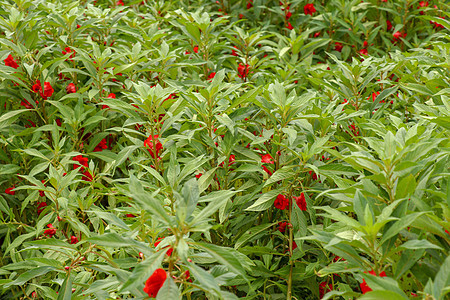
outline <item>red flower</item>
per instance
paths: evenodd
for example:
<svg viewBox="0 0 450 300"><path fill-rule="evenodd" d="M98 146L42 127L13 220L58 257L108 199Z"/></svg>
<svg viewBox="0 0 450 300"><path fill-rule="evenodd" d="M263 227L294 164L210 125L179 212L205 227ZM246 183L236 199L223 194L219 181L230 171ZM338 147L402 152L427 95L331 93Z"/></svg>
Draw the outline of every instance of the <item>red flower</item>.
<svg viewBox="0 0 450 300"><path fill-rule="evenodd" d="M428 7L429 6L429 2L427 1L420 1L419 4L418 8L424 7Z"/></svg>
<svg viewBox="0 0 450 300"><path fill-rule="evenodd" d="M215 77L216 73L217 72L211 72L208 77L209 80L211 80Z"/></svg>
<svg viewBox="0 0 450 300"><path fill-rule="evenodd" d="M332 286L331 283L328 283L328 285L325 281L319 284L319 289L320 299L322 299L325 294L326 293L332 290Z"/></svg>
<svg viewBox="0 0 450 300"><path fill-rule="evenodd" d="M42 89L40 80L37 80L35 84L32 87L32 91L35 93L39 93Z"/></svg>
<svg viewBox="0 0 450 300"><path fill-rule="evenodd" d="M83 155L78 155L71 159L74 161L76 161L80 163L81 164L74 164L73 166L74 170L81 167L81 170L84 171L84 167L88 167L88 158L81 156Z"/></svg>
<svg viewBox="0 0 450 300"><path fill-rule="evenodd" d="M316 11L316 10L313 3L309 3L304 6L304 11L305 15L309 15L308 14L312 16Z"/></svg>
<svg viewBox="0 0 450 300"><path fill-rule="evenodd" d="M70 59L71 58L75 57L75 53L77 52L73 51L70 47L65 47L65 52L63 49L62 54L65 55L69 53L73 53L70 55Z"/></svg>
<svg viewBox="0 0 450 300"><path fill-rule="evenodd" d="M318 179L317 174L313 173L313 171L309 171L309 174L312 175L312 179L315 180L317 180Z"/></svg>
<svg viewBox="0 0 450 300"><path fill-rule="evenodd" d="M368 50L366 48L362 48L364 49L359 50L359 52L362 56L363 55L367 56L368 54Z"/></svg>
<svg viewBox="0 0 450 300"><path fill-rule="evenodd" d="M79 241L77 237L75 236L71 236L70 244L77 244Z"/></svg>
<svg viewBox="0 0 450 300"><path fill-rule="evenodd" d="M161 143L158 139L159 136L158 135L154 135L152 138L151 134L144 142L144 147L148 147L148 149L147 149L153 159L154 159L157 157L159 158L159 153L163 148L162 144ZM153 140L156 140L156 145L154 145ZM156 157L155 156L156 153Z"/></svg>
<svg viewBox="0 0 450 300"><path fill-rule="evenodd" d="M436 22L430 21L430 24L432 24L434 28L435 26L436 30L438 28L442 28L443 30L444 26L443 25ZM444 17L440 17L438 18L445 19L445 17Z"/></svg>
<svg viewBox="0 0 450 300"><path fill-rule="evenodd" d="M355 136L359 135L359 131L355 124L351 124L349 127Z"/></svg>
<svg viewBox="0 0 450 300"><path fill-rule="evenodd" d="M252 8L253 6L253 0L248 0L246 7L248 9Z"/></svg>
<svg viewBox="0 0 450 300"><path fill-rule="evenodd" d="M113 93L111 93L106 97L112 99L116 99L116 95Z"/></svg>
<svg viewBox="0 0 450 300"><path fill-rule="evenodd" d="M25 99L22 101L21 101L20 105L23 106L28 109L32 109L34 107ZM36 99L36 106L39 103Z"/></svg>
<svg viewBox="0 0 450 300"><path fill-rule="evenodd" d="M40 190L39 191L39 195L42 197L46 196L45 195L44 191ZM47 186L43 183L45 183L45 180L41 180L41 182L45 185L43 186Z"/></svg>
<svg viewBox="0 0 450 300"><path fill-rule="evenodd" d="M15 61L13 56L10 53L9 55L4 61L6 66L13 67L11 68L17 69L19 66L16 61Z"/></svg>
<svg viewBox="0 0 450 300"><path fill-rule="evenodd" d="M88 171L90 170L87 170L82 173L83 175L82 180L87 181L92 181L93 179L92 174Z"/></svg>
<svg viewBox="0 0 450 300"><path fill-rule="evenodd" d="M5 191L5 193L11 195L15 195L15 191L13 191L15 187L14 185L13 187L7 188Z"/></svg>
<svg viewBox="0 0 450 300"><path fill-rule="evenodd" d="M280 194L279 194L276 199L274 203L275 208L277 208L281 210L285 210L288 206L289 204L289 200L284 195Z"/></svg>
<svg viewBox="0 0 450 300"><path fill-rule="evenodd" d="M300 210L305 211L307 210L307 205L304 193L302 192L300 196L298 197L293 196L294 200L295 198L296 203L300 209Z"/></svg>
<svg viewBox="0 0 450 300"><path fill-rule="evenodd" d="M264 163L274 164L273 158L272 158L270 154L266 154L261 157L261 162Z"/></svg>
<svg viewBox="0 0 450 300"><path fill-rule="evenodd" d="M40 215L44 209L47 205L47 203L45 202L37 202L38 205L37 210L38 215Z"/></svg>
<svg viewBox="0 0 450 300"><path fill-rule="evenodd" d="M292 14L293 13L288 10L286 10L285 15L285 19L287 20L291 18Z"/></svg>
<svg viewBox="0 0 450 300"><path fill-rule="evenodd" d="M291 224L287 222L280 222L278 225L278 230L282 233L284 233L286 229L286 225L287 226Z"/></svg>
<svg viewBox="0 0 450 300"><path fill-rule="evenodd" d="M237 52L234 50L232 50L232 55L234 56L238 56ZM232 46L236 49L239 49L235 46Z"/></svg>
<svg viewBox="0 0 450 300"><path fill-rule="evenodd" d="M341 52L343 48L343 44L338 42L335 42L335 50L339 52Z"/></svg>
<svg viewBox="0 0 450 300"><path fill-rule="evenodd" d="M77 90L75 85L73 84L75 83L70 83L66 88L67 95L68 94L75 93L76 91Z"/></svg>
<svg viewBox="0 0 450 300"><path fill-rule="evenodd" d="M172 254L173 250L171 247L167 246L163 248L165 248L169 247L169 248L166 253L166 255L170 256ZM158 238L154 245L156 247L158 246L163 238L159 237L161 238Z"/></svg>
<svg viewBox="0 0 450 300"><path fill-rule="evenodd" d="M288 22L288 24L286 26L287 29L292 30L294 28L290 22Z"/></svg>
<svg viewBox="0 0 450 300"><path fill-rule="evenodd" d="M363 294L367 293L368 292L372 291L372 290L367 284L364 278L363 281L360 285L361 290ZM374 272L376 271L373 270L369 271L369 274L371 274L375 276L379 276ZM379 274L380 277L385 277L387 276L385 272L384 271ZM366 273L368 273L367 272L363 272Z"/></svg>
<svg viewBox="0 0 450 300"><path fill-rule="evenodd" d="M238 76L243 79L246 78L249 72L249 66L247 63L244 67L244 65L240 63L238 67Z"/></svg>
<svg viewBox="0 0 450 300"><path fill-rule="evenodd" d="M273 175L272 174L272 173L267 167L263 165L262 167L265 172L268 173L269 176Z"/></svg>
<svg viewBox="0 0 450 300"><path fill-rule="evenodd" d="M106 139L105 138L101 140L99 144L95 147L94 152L99 152L103 151L103 150L108 148Z"/></svg>
<svg viewBox="0 0 450 300"><path fill-rule="evenodd" d="M388 20L386 20L387 30L389 31L393 28L392 23Z"/></svg>
<svg viewBox="0 0 450 300"><path fill-rule="evenodd" d="M44 234L51 238L52 237L56 234L56 228L54 228L52 224L48 224L47 227L50 228L46 230L45 229Z"/></svg>
<svg viewBox="0 0 450 300"><path fill-rule="evenodd" d="M49 97L51 97L54 91L54 90L49 82L44 82L44 90L42 90L42 88L40 80L37 80L35 84L32 87L32 91L36 93L38 93L39 92L41 97L45 100Z"/></svg>
<svg viewBox="0 0 450 300"><path fill-rule="evenodd" d="M374 102L376 98L380 93L379 91L377 92L373 92L371 96L372 96L373 102ZM369 96L367 100L370 100L370 96ZM384 103L384 99L382 102Z"/></svg>
<svg viewBox="0 0 450 300"><path fill-rule="evenodd" d="M394 41L396 41L403 37L406 37L406 34L403 34L399 31L398 31L394 33L393 36Z"/></svg>
<svg viewBox="0 0 450 300"><path fill-rule="evenodd" d="M123 0L118 0L116 3L116 5L120 6L124 6L124 4Z"/></svg>
<svg viewBox="0 0 450 300"><path fill-rule="evenodd" d="M45 82L44 85L44 89L43 93L41 90L40 93L41 97L45 100L49 97L51 97L54 92L54 90L49 82Z"/></svg>
<svg viewBox="0 0 450 300"><path fill-rule="evenodd" d="M193 49L194 52L197 53L199 52L199 46L194 46Z"/></svg>
<svg viewBox="0 0 450 300"><path fill-rule="evenodd" d="M143 291L148 294L149 298L150 297L156 298L157 294L164 283L167 277L167 273L161 268L157 268L154 272L147 280L144 287Z"/></svg>

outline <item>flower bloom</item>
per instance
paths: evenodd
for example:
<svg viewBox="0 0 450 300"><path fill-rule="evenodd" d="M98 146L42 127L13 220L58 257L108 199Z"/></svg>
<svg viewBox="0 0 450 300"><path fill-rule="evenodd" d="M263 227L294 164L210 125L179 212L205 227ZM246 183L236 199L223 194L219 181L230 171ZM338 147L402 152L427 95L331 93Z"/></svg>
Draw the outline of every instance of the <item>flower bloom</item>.
<svg viewBox="0 0 450 300"><path fill-rule="evenodd" d="M65 55L69 53L73 53L70 56L70 58L74 58L75 57L75 53L77 53L69 47L65 47L65 52L63 49L62 54Z"/></svg>
<svg viewBox="0 0 450 300"><path fill-rule="evenodd" d="M393 27L392 23L388 20L386 20L387 30L390 31Z"/></svg>
<svg viewBox="0 0 450 300"><path fill-rule="evenodd" d="M47 205L47 203L45 202L37 202L38 205L37 210L38 215L40 215L44 209Z"/></svg>
<svg viewBox="0 0 450 300"><path fill-rule="evenodd" d="M326 293L332 290L332 286L331 283L328 283L327 285L326 281L323 282L319 284L319 289L320 299L322 299L325 294Z"/></svg>
<svg viewBox="0 0 450 300"><path fill-rule="evenodd" d="M70 83L66 88L67 95L68 94L75 93L76 91L77 90L75 85L73 84L75 83Z"/></svg>
<svg viewBox="0 0 450 300"><path fill-rule="evenodd" d="M341 52L343 48L343 44L339 42L335 42L335 50L339 52Z"/></svg>
<svg viewBox="0 0 450 300"><path fill-rule="evenodd" d="M11 68L17 69L19 66L16 61L15 61L13 56L10 53L9 55L4 61L6 66L13 67Z"/></svg>
<svg viewBox="0 0 450 300"><path fill-rule="evenodd" d="M75 236L71 236L70 244L77 244L79 241L77 237Z"/></svg>
<svg viewBox="0 0 450 300"><path fill-rule="evenodd" d="M51 97L54 92L54 90L50 83L48 82L44 82L44 87L43 91L42 88L40 80L37 80L35 84L32 87L32 91L36 93L40 93L40 96L45 100L49 97Z"/></svg>
<svg viewBox="0 0 450 300"><path fill-rule="evenodd" d="M39 190L39 194L41 197L45 197L45 192L41 190ZM45 180L41 180L41 182L45 185L43 186L47 186L45 184Z"/></svg>
<svg viewBox="0 0 450 300"><path fill-rule="evenodd" d="M173 250L170 246L168 250L167 249L166 255L170 256L172 254ZM163 238L159 237L161 238L158 238L154 245L156 247L158 246ZM169 246L165 247L166 248Z"/></svg>
<svg viewBox="0 0 450 300"><path fill-rule="evenodd" d="M243 79L246 78L249 72L249 66L247 63L244 67L244 65L240 63L238 67L238 76Z"/></svg>
<svg viewBox="0 0 450 300"><path fill-rule="evenodd" d="M368 54L368 50L366 48L362 48L364 49L359 50L359 52L362 56L363 55L367 56Z"/></svg>
<svg viewBox="0 0 450 300"><path fill-rule="evenodd" d="M272 173L267 167L263 165L262 167L265 172L270 176L272 175Z"/></svg>
<svg viewBox="0 0 450 300"><path fill-rule="evenodd" d="M270 154L266 154L261 157L261 162L264 163L274 164L273 158L272 158Z"/></svg>
<svg viewBox="0 0 450 300"><path fill-rule="evenodd" d="M118 0L116 3L116 5L120 6L124 6L124 4L123 0Z"/></svg>
<svg viewBox="0 0 450 300"><path fill-rule="evenodd" d="M403 33L399 31L398 31L394 33L393 36L393 41L392 41L393 43L400 40L401 38L405 38L407 34L405 33Z"/></svg>
<svg viewBox="0 0 450 300"><path fill-rule="evenodd" d="M209 80L211 80L215 77L216 73L217 72L211 72L208 77Z"/></svg>
<svg viewBox="0 0 450 300"><path fill-rule="evenodd" d="M278 225L278 230L282 233L284 233L286 229L286 227L291 225L290 223L286 222L280 222Z"/></svg>
<svg viewBox="0 0 450 300"><path fill-rule="evenodd" d="M144 146L148 148L147 149L153 159L158 158L159 158L159 153L163 148L162 144L161 143L158 139L159 136L157 135L152 136L150 135L144 142ZM154 145L154 140L156 141ZM156 154L156 158L155 156Z"/></svg>
<svg viewBox="0 0 450 300"><path fill-rule="evenodd" d="M372 290L367 284L364 278L363 281L360 285L361 290L363 294L367 293L368 292L372 291ZM376 271L373 270L369 271L369 274L371 274L375 276L379 276L374 272ZM387 276L385 272L384 271L379 274L380 277L385 277ZM368 273L367 272L363 272L366 273Z"/></svg>
<svg viewBox="0 0 450 300"><path fill-rule="evenodd" d="M14 190L15 186L12 187L8 188L5 190L5 192L6 194L11 195L15 195L15 191Z"/></svg>
<svg viewBox="0 0 450 300"><path fill-rule="evenodd" d="M290 22L288 22L288 24L286 26L287 29L292 30L294 28Z"/></svg>
<svg viewBox="0 0 450 300"><path fill-rule="evenodd" d="M99 144L95 147L94 152L99 152L103 151L103 150L108 148L106 139L105 138L101 140Z"/></svg>
<svg viewBox="0 0 450 300"><path fill-rule="evenodd" d="M304 193L302 192L300 196L298 197L293 196L294 200L295 198L296 203L300 209L300 210L305 211L307 210L307 205Z"/></svg>
<svg viewBox="0 0 450 300"><path fill-rule="evenodd" d="M304 6L304 11L305 15L309 15L308 14L312 16L316 11L316 10L313 3L309 3Z"/></svg>
<svg viewBox="0 0 450 300"><path fill-rule="evenodd" d="M25 107L27 109L33 109L33 106L25 99L22 101L21 101L20 105ZM40 104L38 103L40 102L36 100L35 103L36 101L36 105Z"/></svg>
<svg viewBox="0 0 450 300"><path fill-rule="evenodd" d="M84 171L84 167L88 167L88 158L81 156L83 155L79 155L72 158L72 160L77 162L80 164L74 164L73 166L74 170L78 168L83 172Z"/></svg>
<svg viewBox="0 0 450 300"><path fill-rule="evenodd" d="M277 208L281 210L285 210L288 206L289 205L289 201L285 195L279 194L276 199L274 203L275 208Z"/></svg>
<svg viewBox="0 0 450 300"><path fill-rule="evenodd" d="M52 237L56 234L56 229L52 224L48 224L47 227L50 228L46 230L45 229L44 234L51 238Z"/></svg>
<svg viewBox="0 0 450 300"><path fill-rule="evenodd" d="M157 268L153 273L147 280L144 287L143 291L148 294L149 297L156 298L157 294L164 283L167 277L167 274L164 269L160 268Z"/></svg>

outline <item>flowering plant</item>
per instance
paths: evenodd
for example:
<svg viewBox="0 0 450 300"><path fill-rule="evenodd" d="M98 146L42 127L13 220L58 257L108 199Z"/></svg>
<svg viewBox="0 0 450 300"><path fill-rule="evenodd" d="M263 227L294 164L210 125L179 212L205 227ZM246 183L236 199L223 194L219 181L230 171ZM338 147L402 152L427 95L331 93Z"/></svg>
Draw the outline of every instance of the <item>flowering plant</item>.
<svg viewBox="0 0 450 300"><path fill-rule="evenodd" d="M448 200L448 130L450 38L449 5L444 1L303 1L248 0L242 1L70 1L0 0L0 160L0 180L5 184L0 197L0 255L0 291L2 299L239 299L415 299L446 299L448 292L450 234Z"/></svg>

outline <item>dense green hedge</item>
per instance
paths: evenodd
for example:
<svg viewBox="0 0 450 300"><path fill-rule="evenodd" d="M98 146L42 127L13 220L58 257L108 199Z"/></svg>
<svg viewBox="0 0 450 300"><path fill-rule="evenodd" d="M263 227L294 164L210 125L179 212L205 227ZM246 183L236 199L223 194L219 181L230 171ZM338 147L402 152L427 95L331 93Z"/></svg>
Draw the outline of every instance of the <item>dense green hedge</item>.
<svg viewBox="0 0 450 300"><path fill-rule="evenodd" d="M155 297L163 299L446 299L450 284L449 185L450 64L449 5L447 1L372 0L368 1L146 1L0 1L0 181L5 189L0 196L0 299L121 299Z"/></svg>

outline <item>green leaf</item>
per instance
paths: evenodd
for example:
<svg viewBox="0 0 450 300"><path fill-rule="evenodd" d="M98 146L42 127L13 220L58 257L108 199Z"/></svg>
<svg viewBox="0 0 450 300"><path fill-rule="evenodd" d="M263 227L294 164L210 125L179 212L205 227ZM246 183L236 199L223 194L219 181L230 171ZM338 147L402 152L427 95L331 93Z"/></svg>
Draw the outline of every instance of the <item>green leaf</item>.
<svg viewBox="0 0 450 300"><path fill-rule="evenodd" d="M401 219L397 221L384 233L381 242L380 240L380 245L381 245L389 239L397 234L403 229L410 225L420 216L426 213L427 212L416 212L418 213L413 213L405 216L401 218Z"/></svg>
<svg viewBox="0 0 450 300"><path fill-rule="evenodd" d="M295 174L293 171L293 170L295 166L284 166L280 169L279 169L271 176L269 178L265 183L263 187L267 186L271 184L279 181L288 179L292 178Z"/></svg>
<svg viewBox="0 0 450 300"><path fill-rule="evenodd" d="M4 286L6 288L10 287L12 285L22 285L28 281L36 277L46 274L51 271L55 270L55 268L51 266L45 266L41 267L37 267L33 269L27 271L18 276L18 278Z"/></svg>
<svg viewBox="0 0 450 300"><path fill-rule="evenodd" d="M208 253L216 259L220 263L228 267L229 270L241 276L245 279L246 277L244 268L241 264L239 260L237 251L231 248L221 247L213 244L209 244L201 242L194 243L193 242L189 243L200 248Z"/></svg>
<svg viewBox="0 0 450 300"><path fill-rule="evenodd" d="M261 211L265 210L273 205L273 199L277 197L278 195L284 191L284 188L278 188L280 189L272 190L263 194L262 195L262 196L258 198L256 202L246 209L248 211Z"/></svg>
<svg viewBox="0 0 450 300"><path fill-rule="evenodd" d="M158 200L154 198L151 194L143 190L142 186L138 180L134 175L130 175L130 182L129 186L130 192L130 196L152 215L162 222L168 225L172 225L172 219L164 208Z"/></svg>
<svg viewBox="0 0 450 300"><path fill-rule="evenodd" d="M199 281L200 285L207 290L212 293L212 291L215 295L220 296L221 293L220 288L215 279L211 274L196 265L192 263L189 263L188 265L190 272L194 277L196 281Z"/></svg>
<svg viewBox="0 0 450 300"><path fill-rule="evenodd" d="M432 243L427 240L410 240L400 245L399 249L400 248L411 249L436 249L443 250L442 248Z"/></svg>
<svg viewBox="0 0 450 300"><path fill-rule="evenodd" d="M170 300L182 299L178 288L173 279L169 276L166 279L166 280L160 290L158 291L156 299L159 300L165 300L172 299Z"/></svg>
<svg viewBox="0 0 450 300"><path fill-rule="evenodd" d="M57 300L71 300L72 298L72 278L69 273L64 281L64 282L60 290L59 291Z"/></svg>
<svg viewBox="0 0 450 300"><path fill-rule="evenodd" d="M159 251L154 253L136 266L128 280L126 281L120 289L119 292L131 291L134 289L144 285L145 282L156 269L160 267L161 263L164 258L166 254L167 250L163 249Z"/></svg>
<svg viewBox="0 0 450 300"><path fill-rule="evenodd" d="M397 293L392 291L384 291L380 290L378 291L372 291L365 294L361 297L358 299L363 300L381 300L379 299L388 300L402 300L406 299Z"/></svg>
<svg viewBox="0 0 450 300"><path fill-rule="evenodd" d="M447 257L444 263L443 263L435 277L433 287L433 296L438 300L448 299L449 298L445 298L446 294L450 292L448 288L450 285L450 256L447 256Z"/></svg>
<svg viewBox="0 0 450 300"><path fill-rule="evenodd" d="M396 197L397 199L401 199L413 194L414 194L416 187L417 183L416 185L415 177L411 174L407 176L402 178L398 184L397 186L396 193Z"/></svg>
<svg viewBox="0 0 450 300"><path fill-rule="evenodd" d="M361 274L362 276L366 281L369 287L374 290L377 291L381 290L382 291L386 290L392 292L396 294L400 297L402 297L398 299L408 299L408 298L405 294L399 287L397 282L393 279L389 277L379 277L374 275L368 274Z"/></svg>
<svg viewBox="0 0 450 300"><path fill-rule="evenodd" d="M219 191L212 193L205 197L200 198L199 202L208 202L210 203L199 212L190 223L194 226L200 222L205 222L207 218L213 214L231 198L236 192L232 191L224 190L226 191Z"/></svg>
<svg viewBox="0 0 450 300"><path fill-rule="evenodd" d="M118 248L125 247L132 247L136 248L145 253L149 251L149 247L145 243L137 241L130 237L123 237L116 233L108 233L100 235L91 237L87 239L90 243L100 245L106 247Z"/></svg>
<svg viewBox="0 0 450 300"><path fill-rule="evenodd" d="M248 230L239 238L235 244L234 248L237 249L242 246L250 240L255 236L266 230L277 223L278 222L274 223L271 223L259 225Z"/></svg>

